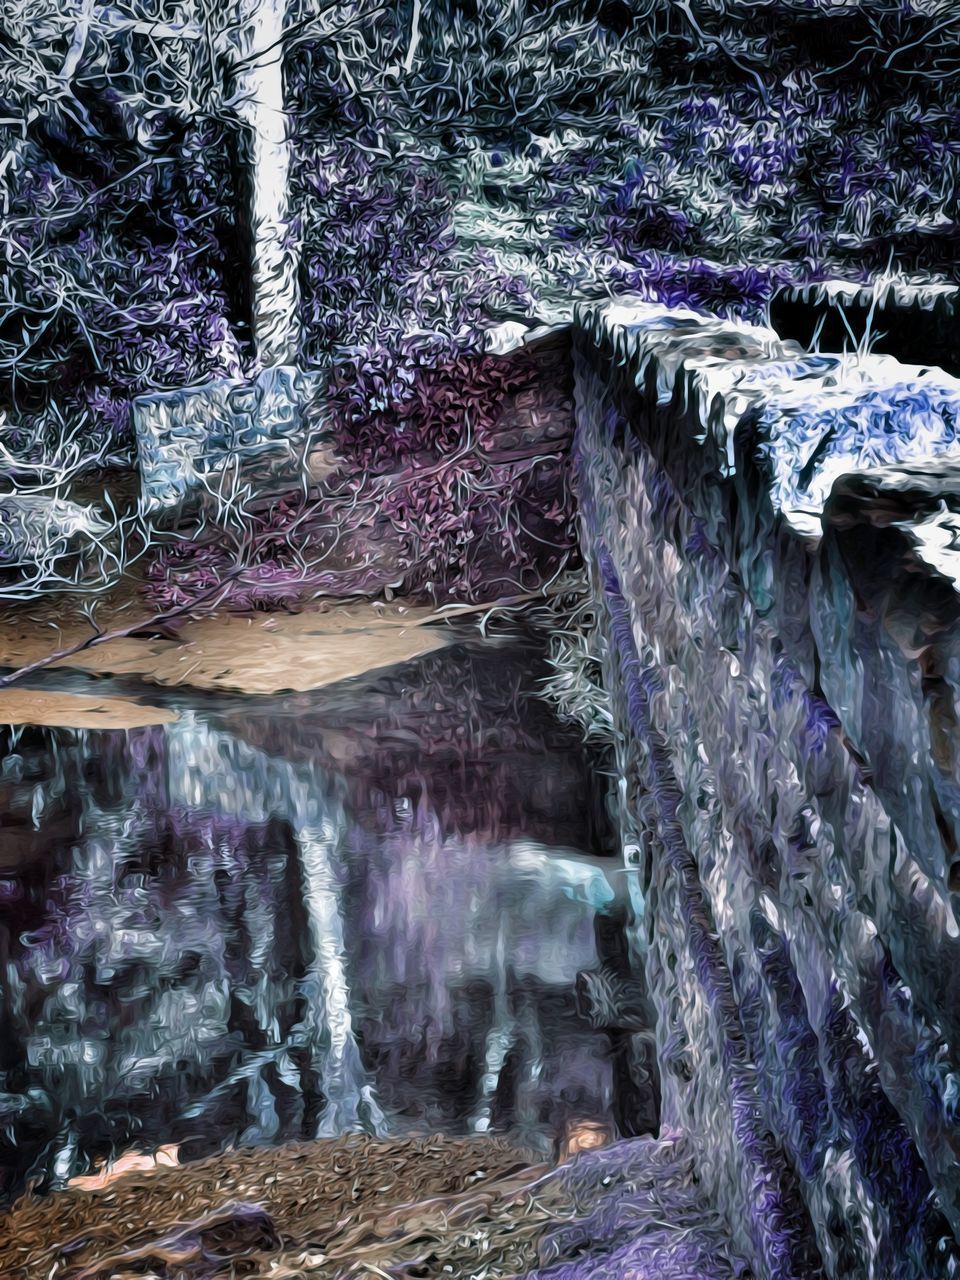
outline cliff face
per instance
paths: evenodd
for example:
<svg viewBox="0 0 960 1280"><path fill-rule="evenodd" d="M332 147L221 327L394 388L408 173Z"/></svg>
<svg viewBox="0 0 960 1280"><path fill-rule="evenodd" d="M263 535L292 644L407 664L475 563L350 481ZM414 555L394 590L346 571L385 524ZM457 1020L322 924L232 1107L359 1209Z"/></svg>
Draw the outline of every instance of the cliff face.
<svg viewBox="0 0 960 1280"><path fill-rule="evenodd" d="M658 1012L664 1123L692 1133L704 1178L762 1276L924 1277L954 1274L960 1213L960 1137L956 1122L960 938L955 897L958 836L955 470L950 463L960 414L960 382L940 371L901 365L891 357L809 356L771 331L643 304L582 308L577 320L577 471L585 550L605 612L607 681L616 702L627 841L640 865L640 929Z"/></svg>

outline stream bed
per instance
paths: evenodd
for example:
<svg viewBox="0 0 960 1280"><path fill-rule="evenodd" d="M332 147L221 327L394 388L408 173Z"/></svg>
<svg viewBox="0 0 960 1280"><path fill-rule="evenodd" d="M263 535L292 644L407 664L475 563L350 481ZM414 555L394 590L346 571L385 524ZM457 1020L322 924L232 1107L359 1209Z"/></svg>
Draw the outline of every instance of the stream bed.
<svg viewBox="0 0 960 1280"><path fill-rule="evenodd" d="M381 1136L502 1132L545 1152L570 1123L597 1119L627 1134L652 1128L641 1037L603 1022L583 993L604 981L637 982L636 961L626 944L627 894L612 834L610 763L536 693L548 670L541 641L527 633L489 640L464 629L449 646L407 663L310 693L254 697L149 689L144 696L177 712L171 722L124 730L7 729L0 772L0 1189L7 1198L27 1184L53 1189L126 1151L174 1145L180 1162L237 1146L360 1132ZM51 687L90 689L89 679L55 673Z"/></svg>

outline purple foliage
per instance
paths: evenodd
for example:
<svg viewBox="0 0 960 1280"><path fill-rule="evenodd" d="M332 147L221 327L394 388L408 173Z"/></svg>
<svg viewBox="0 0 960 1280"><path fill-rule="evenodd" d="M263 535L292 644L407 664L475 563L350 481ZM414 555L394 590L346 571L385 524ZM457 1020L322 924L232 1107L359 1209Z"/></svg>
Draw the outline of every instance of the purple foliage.
<svg viewBox="0 0 960 1280"><path fill-rule="evenodd" d="M275 505L265 517L253 519L247 555L238 561L236 550L215 533L198 540L182 539L165 548L148 570L147 594L156 608L166 610L213 598L238 609L294 608L303 600L321 596L378 595L387 587L430 599L489 600L533 590L577 556L566 461L553 454L512 464L496 464L473 452L453 462L407 469L388 476L357 478L351 488L307 512L293 501ZM352 549L351 561L339 568L333 556L337 542Z"/></svg>
<svg viewBox="0 0 960 1280"><path fill-rule="evenodd" d="M468 342L487 323L490 304L536 308L525 281L509 281L482 246L466 250L455 241L453 213L464 184L463 157L487 156L477 193L492 209L528 222L537 253L562 247L570 280L586 280L602 253L604 286L756 317L776 283L787 274L810 277L838 267L857 275L889 264L951 272L960 235L953 196L960 182L955 64L940 65L941 29L915 5L868 5L870 30L854 31L859 17L820 3L755 6L747 13L699 0L678 32L657 5L642 17L625 6L557 6L530 32L517 10L502 29L484 0L422 15L421 55L401 80L371 80L353 52L330 41L295 41L285 67L294 123L296 238L301 245L305 355L318 362L342 345L376 346L414 329L437 330ZM5 178L10 194L6 272L21 303L17 322L6 321L5 397L21 423L41 415L51 390L73 418L88 413L95 436L125 437L131 393L195 381L239 366L238 305L232 295L238 222L230 143L221 126L199 118L154 154L131 142L51 126L24 144ZM401 58L408 33L400 13L378 11L375 23L359 22L379 66ZM111 87L102 108L117 115L121 90ZM834 55L847 40L853 53L839 66ZM67 298L47 325L64 282ZM920 64L907 71L904 49Z"/></svg>
<svg viewBox="0 0 960 1280"><path fill-rule="evenodd" d="M746 1264L735 1255L724 1223L711 1209L699 1184L692 1155L682 1140L671 1138L659 1141L645 1139L622 1142L600 1152L581 1155L558 1173L561 1181L576 1197L581 1216L547 1234L539 1243L541 1270L531 1273L527 1280L613 1280L614 1276L674 1280L729 1280L750 1275Z"/></svg>
<svg viewBox="0 0 960 1280"><path fill-rule="evenodd" d="M485 600L532 590L576 556L576 539L565 442L541 441L529 456L513 458L498 452L498 417L508 397L535 390L538 374L535 357L522 350L509 357L494 357L441 334L426 334L360 348L336 363L319 413L340 459L340 474L315 510L306 508L302 494L290 494L250 521L252 537L240 572L227 581L236 568L234 546L216 535L180 540L166 548L147 573L150 596L158 608L180 607L193 596L210 596L223 583L222 600L237 608L295 607L297 600L320 594L379 594L386 586L435 599ZM374 567L355 567L368 559Z"/></svg>
<svg viewBox="0 0 960 1280"><path fill-rule="evenodd" d="M416 458L448 458L475 445L490 445L499 410L506 394L534 387L537 369L522 352L510 360L491 357L460 341L437 334L403 336L390 343L369 344L335 363L324 414L331 420L339 450L361 471L379 472L405 465Z"/></svg>
<svg viewBox="0 0 960 1280"><path fill-rule="evenodd" d="M791 278L791 269L784 264L726 266L694 257L686 259L646 250L632 255L630 265L615 262L610 269L610 278L627 291L665 305L712 311L750 321L760 321L775 290Z"/></svg>
<svg viewBox="0 0 960 1280"><path fill-rule="evenodd" d="M297 172L301 220L309 232L304 238L302 277L304 284L303 308L307 356L320 359L333 344L394 335L404 321L429 322L429 281L434 285L436 320L444 319L443 293L454 293L452 282L444 276L455 244L451 228L452 196L442 182L417 159L378 161L360 146L339 140L325 148L302 146Z"/></svg>
<svg viewBox="0 0 960 1280"><path fill-rule="evenodd" d="M677 1219L671 1212L670 1225L660 1224L645 1229L637 1211L632 1214L627 1208L617 1229L629 1235L629 1242L600 1257L593 1254L528 1274L527 1280L729 1280L738 1277L749 1277L750 1272L742 1263L730 1265L718 1250L717 1235L706 1228L701 1213L694 1214L692 1222L679 1216L680 1228L672 1226ZM676 1206L672 1203L665 1207L675 1212Z"/></svg>

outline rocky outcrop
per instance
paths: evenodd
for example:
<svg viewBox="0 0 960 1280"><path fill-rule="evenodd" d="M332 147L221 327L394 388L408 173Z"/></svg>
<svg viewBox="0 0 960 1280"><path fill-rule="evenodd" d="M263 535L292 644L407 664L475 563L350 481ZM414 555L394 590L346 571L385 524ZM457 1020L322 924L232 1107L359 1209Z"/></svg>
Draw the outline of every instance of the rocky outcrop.
<svg viewBox="0 0 960 1280"><path fill-rule="evenodd" d="M939 370L904 365L887 356L810 355L770 330L631 302L581 309L576 323L577 467L585 546L604 611L608 680L617 708L627 825L644 833L637 901L658 1023L664 1123L691 1132L703 1177L760 1277L923 1277L950 1274L960 1216L957 996L960 944L956 898L956 689L953 467L948 465L960 418L960 382Z"/></svg>

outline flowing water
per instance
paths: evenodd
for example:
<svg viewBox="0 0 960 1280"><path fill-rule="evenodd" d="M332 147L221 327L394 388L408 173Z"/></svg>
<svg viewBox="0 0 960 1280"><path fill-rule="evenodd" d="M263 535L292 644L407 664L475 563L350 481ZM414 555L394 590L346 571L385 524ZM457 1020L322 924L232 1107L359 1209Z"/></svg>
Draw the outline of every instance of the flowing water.
<svg viewBox="0 0 960 1280"><path fill-rule="evenodd" d="M175 1143L183 1160L235 1145L342 1133L507 1132L544 1147L569 1120L615 1116L627 1132L649 1103L636 1097L635 1037L600 1029L584 1008L583 983L593 974L629 975L633 962L624 941L625 891L613 850L606 763L536 695L546 667L535 637L487 640L465 633L450 647L383 673L307 694L258 698L177 693L161 699L178 713L171 723L129 730L8 729L0 779L0 1162L8 1195L29 1181L52 1188L123 1150Z"/></svg>

